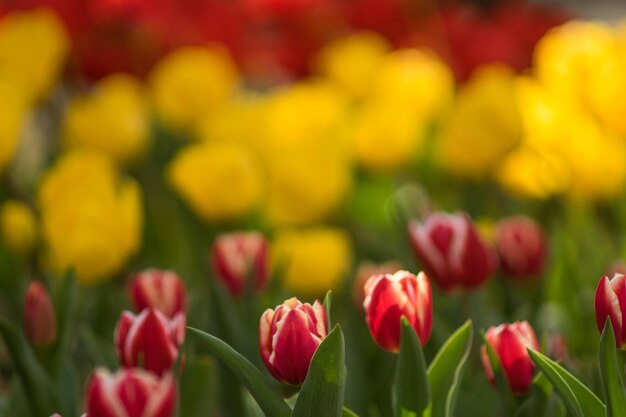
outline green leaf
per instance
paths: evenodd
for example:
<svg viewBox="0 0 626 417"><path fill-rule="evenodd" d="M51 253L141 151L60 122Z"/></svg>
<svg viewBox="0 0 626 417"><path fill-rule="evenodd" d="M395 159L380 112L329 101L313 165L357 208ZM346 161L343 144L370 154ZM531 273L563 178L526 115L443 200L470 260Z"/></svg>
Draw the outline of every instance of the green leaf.
<svg viewBox="0 0 626 417"><path fill-rule="evenodd" d="M401 344L399 356L397 363L395 377L393 393L393 400L395 415L396 417L423 416L429 405L430 401L430 392L426 369L425 361L420 341L415 331L411 326L407 319L403 317L401 323Z"/></svg>
<svg viewBox="0 0 626 417"><path fill-rule="evenodd" d="M76 310L77 306L77 296L78 290L74 271L70 269L60 281L60 285L55 289L54 300L55 311L59 332L58 330L57 342L54 347L53 356L50 369L53 375L58 375L64 363L70 356L70 343L77 325L77 314Z"/></svg>
<svg viewBox="0 0 626 417"><path fill-rule="evenodd" d="M451 417L453 416L460 385L466 362L471 350L473 334L472 322L469 320L451 335L441 348L429 366L427 372L431 393L431 417Z"/></svg>
<svg viewBox="0 0 626 417"><path fill-rule="evenodd" d="M338 324L322 342L317 349L311 361L307 376L298 396L293 412L291 417L341 417L344 397L344 391L347 372L345 365L345 343L343 333Z"/></svg>
<svg viewBox="0 0 626 417"><path fill-rule="evenodd" d="M565 378L563 373L558 371L553 365L554 362L550 362L549 359L539 353L529 348L527 350L533 361L550 382L561 397L570 413L577 417L584 417L585 415L582 410L582 407L571 386L570 386ZM593 414L594 416L598 414Z"/></svg>
<svg viewBox="0 0 626 417"><path fill-rule="evenodd" d="M591 417L604 415L604 407L600 400L583 384L558 364L540 353L529 348L528 351L533 361L554 387L564 401L566 406L571 413L578 417L590 416Z"/></svg>
<svg viewBox="0 0 626 417"><path fill-rule="evenodd" d="M342 417L358 417L358 415L349 409L345 407L343 407L342 412Z"/></svg>
<svg viewBox="0 0 626 417"><path fill-rule="evenodd" d="M610 318L608 316L600 340L600 348L599 355L602 380L606 403L606 417L619 417L626 416L626 389L625 389L621 370L618 364L615 335L613 329Z"/></svg>
<svg viewBox="0 0 626 417"><path fill-rule="evenodd" d="M185 366L180 385L180 416L191 417L204 417L208 415L213 415L216 407L216 396L217 376L216 365L212 359L208 357L196 357L192 356L188 360Z"/></svg>
<svg viewBox="0 0 626 417"><path fill-rule="evenodd" d="M190 334L195 336L237 376L242 383L246 386L261 408L267 417L289 417L291 414L291 410L278 394L269 388L270 384L259 370L252 365L247 359L237 352L230 346L220 339L194 328L188 327Z"/></svg>
<svg viewBox="0 0 626 417"><path fill-rule="evenodd" d="M326 294L323 302L323 306L326 312L327 320L327 329L331 329L331 317L332 297L332 291L329 290Z"/></svg>
<svg viewBox="0 0 626 417"><path fill-rule="evenodd" d="M514 397L506 376L501 366L499 358L486 338L484 332L480 332L488 357L491 366L495 377L496 386L500 394L500 398L506 410L506 415L513 415L517 407L517 402Z"/></svg>
<svg viewBox="0 0 626 417"><path fill-rule="evenodd" d="M56 388L50 377L35 357L34 353L25 338L22 332L16 330L11 325L0 319L0 332L13 359L13 362L22 381L24 389L29 399L29 403L34 415L39 416L47 416L59 411L64 412L60 408L60 403Z"/></svg>

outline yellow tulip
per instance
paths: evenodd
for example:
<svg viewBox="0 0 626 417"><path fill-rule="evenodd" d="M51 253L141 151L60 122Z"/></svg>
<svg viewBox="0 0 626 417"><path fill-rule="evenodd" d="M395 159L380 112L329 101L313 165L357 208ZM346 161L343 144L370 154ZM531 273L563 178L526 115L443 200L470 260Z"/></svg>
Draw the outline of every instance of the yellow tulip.
<svg viewBox="0 0 626 417"><path fill-rule="evenodd" d="M435 157L445 169L459 176L473 178L483 178L495 170L502 158L518 144L522 135L514 88L514 72L506 67L490 66L479 69L461 89L458 95L452 115L436 142Z"/></svg>
<svg viewBox="0 0 626 417"><path fill-rule="evenodd" d="M226 100L232 93L236 86L238 78L237 70L226 50L216 48L186 47L174 51L157 64L150 75L150 82L155 109L159 117L167 124L180 129L186 129L193 128L195 123L208 111L215 108Z"/></svg>
<svg viewBox="0 0 626 417"><path fill-rule="evenodd" d="M96 84L93 92L89 95L73 99L65 116L64 125L66 141L70 145L79 145L103 152L119 163L126 163L139 157L145 152L150 136L149 117L143 90L140 81L129 75L118 74L109 76Z"/></svg>
<svg viewBox="0 0 626 417"><path fill-rule="evenodd" d="M285 89L281 89L273 93L267 104L266 123L268 145L267 153L272 154L298 151L296 152L330 153L345 152L345 146L340 140L340 133L347 109L347 98L340 89L327 82L318 81L316 82L302 82Z"/></svg>
<svg viewBox="0 0 626 417"><path fill-rule="evenodd" d="M37 225L32 209L26 204L16 200L11 200L4 203L0 208L0 228L3 240L5 244L9 249L18 254L25 255L32 251L36 243L37 237Z"/></svg>
<svg viewBox="0 0 626 417"><path fill-rule="evenodd" d="M279 231L272 247L272 262L275 268L283 273L284 285L286 289L298 295L309 297L314 297L322 295L329 290L338 291L341 287L342 281L351 266L352 248L351 241L347 233L340 229L319 226L302 230L292 229Z"/></svg>
<svg viewBox="0 0 626 417"><path fill-rule="evenodd" d="M0 22L0 78L10 78L23 92L24 96L31 100L39 99L48 93L56 81L63 66L69 47L69 40L62 23L51 11L44 9L37 9L29 11L16 11L4 17Z"/></svg>
<svg viewBox="0 0 626 417"><path fill-rule="evenodd" d="M345 161L332 155L321 156L299 152L300 153L278 154L267 162L268 166L268 195L264 213L268 222L274 225L303 225L313 223L324 219L334 212L343 201L350 189L351 183L351 175L349 167Z"/></svg>
<svg viewBox="0 0 626 417"><path fill-rule="evenodd" d="M82 149L76 149L66 153L44 176L38 190L38 197L41 214L42 233L46 246L46 259L49 267L61 273L73 267L79 280L85 283L94 283L105 279L120 271L131 256L135 254L140 247L143 221L141 190L135 181L120 176L111 160L102 154Z"/></svg>
<svg viewBox="0 0 626 417"><path fill-rule="evenodd" d="M386 55L382 58L375 74L372 93L375 98L380 98L389 101L395 101L413 110L415 115L426 120L437 117L451 104L454 85L454 78L452 73L445 63L432 52L411 48L397 50Z"/></svg>
<svg viewBox="0 0 626 417"><path fill-rule="evenodd" d="M569 164L562 155L544 150L544 151L522 146L509 154L502 163L497 174L497 179L505 189L522 197L528 197L540 199L545 199L555 195L563 194L568 190L572 182Z"/></svg>
<svg viewBox="0 0 626 417"><path fill-rule="evenodd" d="M352 125L347 128L348 135L352 142L355 160L367 169L377 171L394 171L400 169L413 159L422 150L424 139L424 122L414 116L411 109L397 103L380 100L368 100L357 112Z"/></svg>
<svg viewBox="0 0 626 417"><path fill-rule="evenodd" d="M371 85L382 57L391 50L391 45L381 36L374 32L359 32L332 42L321 50L318 56L316 65L320 73L338 84L355 97L359 98L367 94L371 90Z"/></svg>
<svg viewBox="0 0 626 417"><path fill-rule="evenodd" d="M247 147L241 144L233 142L206 142L191 145L182 150L169 165L167 174L170 182L174 188L199 216L208 221L234 220L250 214L259 206L263 193L263 174L261 166L254 153Z"/></svg>
<svg viewBox="0 0 626 417"><path fill-rule="evenodd" d="M249 94L235 97L204 115L197 125L197 138L202 141L213 142L228 142L235 141L249 146L257 152L263 152L267 145L265 124L267 112L267 100L264 96Z"/></svg>

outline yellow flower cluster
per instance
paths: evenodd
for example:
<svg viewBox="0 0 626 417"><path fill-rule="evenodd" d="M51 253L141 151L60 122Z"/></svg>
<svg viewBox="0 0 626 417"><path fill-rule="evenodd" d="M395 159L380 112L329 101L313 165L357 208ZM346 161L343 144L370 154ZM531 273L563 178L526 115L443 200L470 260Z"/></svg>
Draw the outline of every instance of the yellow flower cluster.
<svg viewBox="0 0 626 417"><path fill-rule="evenodd" d="M73 98L66 110L64 124L64 134L67 144L74 146L84 146L105 153L119 163L124 163L134 160L143 154L149 142L150 134L149 116L147 102L140 81L129 75L117 74L106 77L96 84L90 94Z"/></svg>
<svg viewBox="0 0 626 417"><path fill-rule="evenodd" d="M13 157L18 145L18 140L29 109L39 99L45 96L51 89L63 65L68 48L68 38L61 23L56 16L47 10L40 10L14 12L3 17L0 22L0 172L4 170ZM36 56L36 64L32 61Z"/></svg>
<svg viewBox="0 0 626 417"><path fill-rule="evenodd" d="M622 100L626 92L626 27L615 28L597 23L573 21L549 31L536 47L533 68L529 75L515 76L503 69L485 69L475 74L468 84L461 88L451 120L437 140L437 158L442 166L454 173L469 178L482 178L490 176L500 182L507 190L525 197L546 198L555 195L566 195L573 198L598 199L616 196L626 185L626 141L626 101Z"/></svg>
<svg viewBox="0 0 626 417"><path fill-rule="evenodd" d="M452 73L437 57L425 51L407 49L391 52L388 44L380 36L370 33L360 33L333 43L320 53L317 65L319 75L287 86L279 86L261 94L237 89L236 72L227 56L210 49L203 50L205 63L202 71L189 75L196 66L200 48L194 49L195 55L185 50L175 52L154 70L152 84L155 107L163 119L194 130L196 136L204 145L190 145L175 157L168 171L170 182L197 214L209 221L231 220L258 212L270 226L303 226L324 221L339 208L352 188L354 162L368 169L392 171L402 168L419 153L425 128L439 118L451 100L453 85ZM215 156L226 149L224 143L230 143L228 157ZM231 204L231 200L239 200L239 204Z"/></svg>
<svg viewBox="0 0 626 417"><path fill-rule="evenodd" d="M415 49L402 49L391 52L391 47L375 33L364 32L353 35L330 44L319 54L318 65L320 73L344 90L354 100L351 117L344 129L354 159L365 168L374 171L395 171L405 166L421 151L424 140L425 129L445 111L452 99L453 77L448 67L432 53Z"/></svg>
<svg viewBox="0 0 626 417"><path fill-rule="evenodd" d="M42 234L46 247L46 255L45 260L52 269L62 272L72 267L81 281L87 283L97 282L118 272L128 260L139 248L141 242L143 218L141 192L137 183L132 180L121 177L112 161L102 154L82 149L76 149L68 152L48 171L42 180L38 190L38 201L41 214Z"/></svg>

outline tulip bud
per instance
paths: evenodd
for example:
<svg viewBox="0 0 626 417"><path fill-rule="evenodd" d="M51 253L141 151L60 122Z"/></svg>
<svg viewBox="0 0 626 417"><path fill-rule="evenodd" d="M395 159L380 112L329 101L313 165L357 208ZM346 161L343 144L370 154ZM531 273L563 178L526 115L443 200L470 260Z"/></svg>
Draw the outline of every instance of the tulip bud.
<svg viewBox="0 0 626 417"><path fill-rule="evenodd" d="M175 272L169 271L163 271L155 269L150 269L139 273L134 276L130 286L130 291L136 310L141 311L147 308L154 308L160 311L168 317L172 318L178 313L185 313L186 305L186 293L183 282Z"/></svg>
<svg viewBox="0 0 626 417"><path fill-rule="evenodd" d="M361 309L365 296L365 284L373 275L384 274L391 274L403 268L399 262L395 261L388 261L388 262L377 264L369 262L364 262L359 265L356 274L353 286L353 295L356 303Z"/></svg>
<svg viewBox="0 0 626 417"><path fill-rule="evenodd" d="M115 344L120 361L124 367L135 367L140 366L159 375L169 371L177 359L179 346L184 342L186 319L184 313L177 313L172 319L168 319L164 314L153 308L147 308L137 315L127 311L123 312L115 330Z"/></svg>
<svg viewBox="0 0 626 417"><path fill-rule="evenodd" d="M35 346L42 347L51 345L56 340L57 334L57 327L55 311L47 291L43 285L37 281L32 281L28 287L24 303L24 326L26 335L29 341Z"/></svg>
<svg viewBox="0 0 626 417"><path fill-rule="evenodd" d="M596 321L599 331L603 331L607 317L610 317L615 335L617 347L621 349L626 349L626 328L624 324L623 318L626 313L626 276L616 272L610 280L606 275L601 279L598 285L595 296L595 305Z"/></svg>
<svg viewBox="0 0 626 417"><path fill-rule="evenodd" d="M415 253L421 262L429 277L435 281L440 288L447 291L456 288L473 289L481 285L490 277L497 267L497 257L494 250L483 241L467 215L463 213L456 214L434 213L429 216L423 224L412 222L409 226L409 238Z"/></svg>
<svg viewBox="0 0 626 417"><path fill-rule="evenodd" d="M526 348L531 348L535 350L539 350L539 344L535 332L527 321L523 321L510 324L502 324L496 327L490 327L486 334L486 339L492 348L499 360L504 373L507 379L511 389L515 393L524 393L530 388L533 377L533 369L534 365ZM491 384L495 386L495 376L489 358L486 347L482 345L481 352L481 357L484 370L490 380Z"/></svg>
<svg viewBox="0 0 626 417"><path fill-rule="evenodd" d="M317 348L328 333L326 312L322 304L316 300L314 304L302 303L294 297L277 306L275 310L267 309L261 317L259 343L262 357L267 368L274 377L282 382L294 385L299 385L303 383L306 377L311 360Z"/></svg>
<svg viewBox="0 0 626 417"><path fill-rule="evenodd" d="M381 348L393 352L398 352L400 348L401 336L401 317L406 317L418 336L423 347L431 335L433 310L431 286L425 273L421 272L416 276L408 271L399 271L393 274L382 274L374 275L365 283L365 292L366 296L363 304L365 311L367 323L372 337Z"/></svg>
<svg viewBox="0 0 626 417"><path fill-rule="evenodd" d="M172 417L174 413L176 394L174 378L169 373L160 378L153 374L137 368L123 369L113 373L103 369L96 369L88 384L86 395L86 401L87 413L89 417Z"/></svg>
<svg viewBox="0 0 626 417"><path fill-rule="evenodd" d="M219 235L212 246L212 261L215 274L226 286L233 296L240 296L244 291L247 278L253 280L255 289L260 291L266 286L268 279L268 243L264 236L257 232L238 232Z"/></svg>
<svg viewBox="0 0 626 417"><path fill-rule="evenodd" d="M500 260L501 267L510 276L516 278L534 277L540 274L544 265L547 253L547 238L543 230L536 222L529 218L528 217L511 217L500 222L496 225L495 241Z"/></svg>

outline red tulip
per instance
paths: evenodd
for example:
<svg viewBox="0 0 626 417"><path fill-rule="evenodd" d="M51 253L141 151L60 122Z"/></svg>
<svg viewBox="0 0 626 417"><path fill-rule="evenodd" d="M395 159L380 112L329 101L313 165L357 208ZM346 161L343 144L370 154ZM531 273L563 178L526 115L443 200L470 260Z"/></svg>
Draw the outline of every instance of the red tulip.
<svg viewBox="0 0 626 417"><path fill-rule="evenodd" d="M624 324L623 318L626 313L626 276L617 272L610 280L606 275L601 279L598 285L595 296L595 305L596 321L599 331L603 331L607 317L610 317L615 335L617 347L622 349L626 349L626 328Z"/></svg>
<svg viewBox="0 0 626 417"><path fill-rule="evenodd" d="M32 281L27 290L24 303L24 327L27 338L34 346L42 347L51 345L57 339L57 327L55 311L47 291L43 284L37 281Z"/></svg>
<svg viewBox="0 0 626 417"><path fill-rule="evenodd" d="M176 396L175 383L171 373L160 378L155 375L137 368L119 370L114 374L102 369L97 369L91 377L87 387L86 400L87 413L89 417L170 417L174 415Z"/></svg>
<svg viewBox="0 0 626 417"><path fill-rule="evenodd" d="M518 278L534 277L540 274L545 263L547 252L547 239L543 230L536 222L529 218L525 217L512 217L499 222L496 228L495 239L502 269L511 277Z"/></svg>
<svg viewBox="0 0 626 417"><path fill-rule="evenodd" d="M140 366L159 375L163 374L170 370L177 358L179 346L184 342L186 321L184 313L178 313L170 320L159 311L153 308L144 309L137 317L131 312L123 312L115 330L115 343L118 355L123 366L128 367Z"/></svg>
<svg viewBox="0 0 626 417"><path fill-rule="evenodd" d="M511 390L516 393L521 393L525 392L530 388L533 377L533 363L526 349L531 348L535 350L539 350L539 344L536 335L534 331L527 321L523 321L510 324L502 324L496 327L490 327L486 334L486 338L499 360L510 386ZM481 356L483 367L491 383L495 386L495 376L490 363L486 347L482 345L481 352Z"/></svg>
<svg viewBox="0 0 626 417"><path fill-rule="evenodd" d="M411 324L419 337L422 346L426 344L431 334L433 309L431 286L425 273L421 272L416 276L408 271L399 271L394 274L384 274L372 275L365 285L366 296L363 305L365 310L367 323L372 337L382 349L393 352L398 352L400 348L401 334L401 319L404 315Z"/></svg>
<svg viewBox="0 0 626 417"><path fill-rule="evenodd" d="M178 313L184 313L186 308L186 293L183 282L175 272L169 271L163 271L155 269L150 269L139 273L134 276L130 286L130 291L136 310L141 311L146 308L154 308L160 311L165 315L169 317L173 317Z"/></svg>
<svg viewBox="0 0 626 417"><path fill-rule="evenodd" d="M432 279L444 290L450 290L456 288L473 289L481 285L490 277L497 267L497 257L494 250L483 241L467 215L462 213L457 214L435 213L429 216L423 224L412 222L409 226L409 237L415 253L421 262L428 275Z"/></svg>
<svg viewBox="0 0 626 417"><path fill-rule="evenodd" d="M261 290L266 286L268 279L268 242L262 234L257 232L238 232L219 235L212 246L212 261L215 274L226 286L233 296L240 296L245 288L246 279L253 279L255 290Z"/></svg>
<svg viewBox="0 0 626 417"><path fill-rule="evenodd" d="M322 304L316 300L314 304L302 303L294 297L277 306L275 310L267 309L261 317L259 343L263 360L267 368L274 377L282 382L294 385L299 385L303 383L306 377L311 360L317 348L328 333L326 312Z"/></svg>
<svg viewBox="0 0 626 417"><path fill-rule="evenodd" d="M391 274L403 268L401 264L397 261L392 260L379 264L368 262L364 262L359 265L356 274L353 286L353 292L354 300L357 306L361 307L365 298L365 284L373 275L384 274Z"/></svg>

